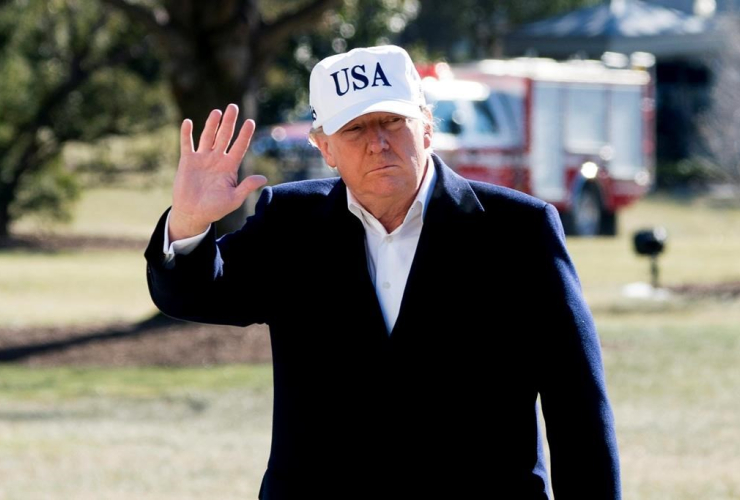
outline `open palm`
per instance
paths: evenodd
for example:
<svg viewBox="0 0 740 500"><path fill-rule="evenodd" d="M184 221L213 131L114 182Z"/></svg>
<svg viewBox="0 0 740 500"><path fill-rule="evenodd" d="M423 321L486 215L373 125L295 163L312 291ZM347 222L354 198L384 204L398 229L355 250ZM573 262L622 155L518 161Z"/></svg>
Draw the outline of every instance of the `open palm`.
<svg viewBox="0 0 740 500"><path fill-rule="evenodd" d="M169 225L170 239L173 241L201 233L213 222L217 221L243 204L249 194L266 183L265 177L258 175L249 176L239 183L238 178L239 166L247 150L256 125L251 119L245 122L231 148L227 150L234 133L239 108L234 104L230 104L222 115L220 110L211 111L199 140L197 151L194 147L192 135L193 124L188 118L182 123L180 140L181 154L173 190L173 201Z"/></svg>

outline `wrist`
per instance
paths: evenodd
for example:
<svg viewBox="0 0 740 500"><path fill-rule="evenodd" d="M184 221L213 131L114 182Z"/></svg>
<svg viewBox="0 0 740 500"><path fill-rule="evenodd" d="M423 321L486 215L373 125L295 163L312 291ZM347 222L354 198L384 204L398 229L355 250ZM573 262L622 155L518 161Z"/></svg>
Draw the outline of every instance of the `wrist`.
<svg viewBox="0 0 740 500"><path fill-rule="evenodd" d="M193 217L176 209L173 207L170 213L169 221L168 234L170 242L172 242L199 235L208 229L210 222L201 220Z"/></svg>

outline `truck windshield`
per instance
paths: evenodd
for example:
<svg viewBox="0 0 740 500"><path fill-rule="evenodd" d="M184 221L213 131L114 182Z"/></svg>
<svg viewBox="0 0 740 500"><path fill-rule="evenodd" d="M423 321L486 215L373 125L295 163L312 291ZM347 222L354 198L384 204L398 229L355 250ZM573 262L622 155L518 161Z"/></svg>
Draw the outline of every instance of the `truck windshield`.
<svg viewBox="0 0 740 500"><path fill-rule="evenodd" d="M499 127L488 101L473 101L474 117L473 128L475 133L486 134L495 134L499 132Z"/></svg>
<svg viewBox="0 0 740 500"><path fill-rule="evenodd" d="M438 132L456 135L461 133L461 120L454 102L447 100L440 100L434 103L433 114L435 118L439 120L437 130Z"/></svg>
<svg viewBox="0 0 740 500"><path fill-rule="evenodd" d="M440 100L434 103L433 116L439 120L437 131L457 136L462 134L469 135L490 135L499 133L499 125L488 101L484 100L462 100L458 101L446 100Z"/></svg>

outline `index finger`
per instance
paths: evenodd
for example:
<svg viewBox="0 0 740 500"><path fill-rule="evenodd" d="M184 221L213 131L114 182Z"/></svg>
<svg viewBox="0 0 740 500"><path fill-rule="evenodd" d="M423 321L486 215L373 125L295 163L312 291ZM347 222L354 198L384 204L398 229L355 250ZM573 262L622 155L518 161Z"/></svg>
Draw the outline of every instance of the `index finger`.
<svg viewBox="0 0 740 500"><path fill-rule="evenodd" d="M190 119L186 119L182 122L180 134L180 139L181 155L194 152L194 146L192 134L193 127L193 123Z"/></svg>
<svg viewBox="0 0 740 500"><path fill-rule="evenodd" d="M256 126L253 119L246 120L242 126L238 136L228 153L228 155L233 157L236 160L240 162L243 158L248 148Z"/></svg>

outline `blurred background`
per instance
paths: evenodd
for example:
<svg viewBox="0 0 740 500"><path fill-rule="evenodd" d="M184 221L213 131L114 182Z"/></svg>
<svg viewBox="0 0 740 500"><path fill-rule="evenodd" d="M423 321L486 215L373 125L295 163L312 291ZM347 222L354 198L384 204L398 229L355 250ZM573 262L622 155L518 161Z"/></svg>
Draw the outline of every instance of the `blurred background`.
<svg viewBox="0 0 740 500"><path fill-rule="evenodd" d="M425 79L425 91L440 121L433 148L463 175L522 189L557 205L568 233L568 244L601 337L622 462L625 499L740 499L740 107L740 6L735 0L519 0L297 0L274 2L254 0L0 0L0 499L119 499L256 498L269 450L272 401L269 332L261 324L244 329L187 324L157 315L146 288L143 250L160 214L169 206L178 153L178 124L187 116L200 128L210 110L235 101L259 126L242 173L262 173L275 183L332 175L306 141L308 72L321 58L356 47L393 43L407 48ZM218 225L221 232L239 227L251 203Z"/></svg>

